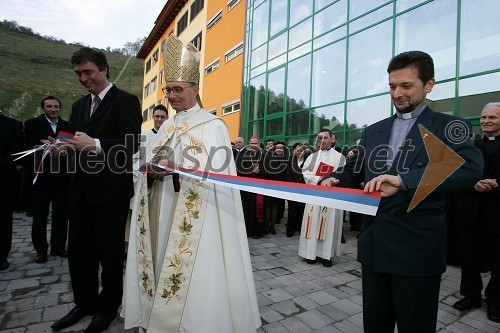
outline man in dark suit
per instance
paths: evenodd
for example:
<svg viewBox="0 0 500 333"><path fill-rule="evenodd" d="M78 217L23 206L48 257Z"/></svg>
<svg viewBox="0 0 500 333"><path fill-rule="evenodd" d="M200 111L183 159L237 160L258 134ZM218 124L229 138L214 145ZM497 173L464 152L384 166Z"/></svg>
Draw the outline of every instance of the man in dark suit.
<svg viewBox="0 0 500 333"><path fill-rule="evenodd" d="M431 92L435 82L433 60L427 53L412 50L395 56L388 65L390 94L397 114L365 128L358 151L342 171L328 175L320 182L326 186L339 186L357 188L361 182L365 183L365 192L381 191L382 199L375 217L366 216L358 240L358 260L362 265L363 311L364 332L393 332L396 322L399 333L415 332L422 333L436 332L436 326L441 275L446 270L445 257L445 245L446 227L444 205L444 191L472 186L481 177L482 161L479 151L468 138L468 125L459 118L432 111L425 103L426 94ZM437 186L415 206L411 205L413 198L428 186ZM430 161L427 149L437 149L444 156ZM463 159L463 163L454 170L448 168L457 154ZM439 150L430 145L432 137L437 137L442 142ZM446 131L450 123L457 125L461 131ZM449 147L452 151L448 159L444 153ZM430 133L421 134L421 125ZM443 169L451 170L448 174L439 174ZM425 173L427 181L421 182Z"/></svg>
<svg viewBox="0 0 500 333"><path fill-rule="evenodd" d="M100 51L84 47L72 54L71 62L80 82L90 93L74 103L69 123L69 130L75 133L73 139L66 140L76 152L77 166L70 185L70 216L68 249L69 255L69 267L73 290L75 306L67 315L51 326L56 331L74 324L86 315L95 314L85 333L103 332L115 318L122 299L125 227L130 200L134 193L132 167L132 156L137 150L138 139L142 119L139 101L137 97L119 89L108 81L109 75L109 67L105 55ZM102 265L101 283L102 289L99 293L99 265Z"/></svg>
<svg viewBox="0 0 500 333"><path fill-rule="evenodd" d="M234 160L236 161L237 156L241 150L242 151L244 148L244 139L241 137L236 137L234 140L234 147L232 147L232 151Z"/></svg>
<svg viewBox="0 0 500 333"><path fill-rule="evenodd" d="M499 189L500 179L500 102L488 103L483 109L480 121L481 129L485 136L482 140L475 141L475 145L480 149L484 162L483 178L474 185L474 190L467 192L468 198L467 206L474 216L469 219L460 219L460 232L461 266L462 270L460 291L465 297L454 304L453 307L461 311L481 307L482 301L481 293L483 286L481 275L484 250L485 248L491 269L491 276L485 290L487 309L487 316L491 321L500 322L500 256L500 225L496 208L500 201L500 193Z"/></svg>
<svg viewBox="0 0 500 333"><path fill-rule="evenodd" d="M67 157L55 153L48 156L41 162L43 151L39 151L28 161L33 176L38 172L36 181L32 188L33 197L32 206L33 223L32 228L32 241L37 253L35 263L45 263L47 259L48 246L46 229L50 203L52 202L52 225L50 242L51 246L51 255L67 258L66 246L68 223L68 204L69 176L67 172ZM53 96L47 96L41 102L42 115L28 120L24 123L26 146L31 149L41 145L50 137L55 139L60 131L68 131L68 123L59 116L61 105L60 100Z"/></svg>
<svg viewBox="0 0 500 333"><path fill-rule="evenodd" d="M6 116L0 113L0 203L0 271L6 270L9 266L7 258L11 249L14 201L13 193L16 185L15 180L16 169L11 154L22 150L24 143L22 123Z"/></svg>

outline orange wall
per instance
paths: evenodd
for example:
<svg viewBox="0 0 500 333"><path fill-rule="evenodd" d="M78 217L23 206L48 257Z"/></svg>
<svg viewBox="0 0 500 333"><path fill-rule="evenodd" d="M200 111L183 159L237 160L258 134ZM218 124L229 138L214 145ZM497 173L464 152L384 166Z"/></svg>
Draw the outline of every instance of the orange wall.
<svg viewBox="0 0 500 333"><path fill-rule="evenodd" d="M231 140L239 136L240 120L240 112L236 112L222 117L222 105L237 99L241 99L243 67L243 55L242 53L225 64L225 53L241 42L243 42L244 37L245 19L245 11L246 1L243 0L239 3L229 12L227 12L227 0L208 0L207 17L207 21L211 19L218 11L222 9L222 19L211 28L207 30L206 37L204 60L205 65L211 63L218 57L220 65L218 69L209 74L204 77L204 82L202 99L205 109L210 109L217 108L217 114L225 121L228 126Z"/></svg>

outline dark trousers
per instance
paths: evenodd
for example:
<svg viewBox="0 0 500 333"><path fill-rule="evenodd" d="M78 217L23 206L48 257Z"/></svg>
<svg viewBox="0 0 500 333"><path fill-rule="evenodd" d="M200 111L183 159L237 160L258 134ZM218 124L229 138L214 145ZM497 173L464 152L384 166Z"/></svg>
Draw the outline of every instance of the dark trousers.
<svg viewBox="0 0 500 333"><path fill-rule="evenodd" d="M279 206L281 202L281 201L285 201L283 199L269 196L264 196L264 221L266 228L268 231L270 227L274 227L275 223L276 222L278 218Z"/></svg>
<svg viewBox="0 0 500 333"><path fill-rule="evenodd" d="M69 267L74 296L74 301L77 306L84 309L95 310L99 313L104 314L116 312L121 304L123 288L123 278L125 235L125 226L130 200L123 201L101 205L90 204L82 195L78 201L70 204L71 209L70 217L68 250L69 254ZM102 265L101 282L102 289L99 294L99 265Z"/></svg>
<svg viewBox="0 0 500 333"><path fill-rule="evenodd" d="M393 333L397 322L398 333L435 333L436 329L441 275L425 277L407 277L374 272L372 268L362 264L363 313L364 332L371 333Z"/></svg>
<svg viewBox="0 0 500 333"><path fill-rule="evenodd" d="M52 201L52 224L50 242L51 246L51 250L58 250L65 249L67 239L68 223L69 205L68 200L69 186L69 182L63 181L49 181L45 182L35 183L33 190L34 199L32 203L32 214L33 218L32 231L32 239L34 247L37 253L47 253L48 249L47 234L47 222L50 204Z"/></svg>
<svg viewBox="0 0 500 333"><path fill-rule="evenodd" d="M258 233L257 227L256 204L256 194L251 192L244 191L240 191L245 222L247 236L252 236Z"/></svg>
<svg viewBox="0 0 500 333"><path fill-rule="evenodd" d="M12 238L13 218L13 199L9 192L9 188L5 188L0 191L0 198L1 202L0 207L0 261L6 260L8 256L11 249Z"/></svg>
<svg viewBox="0 0 500 333"><path fill-rule="evenodd" d="M460 291L463 296L473 296L477 297L481 296L483 285L481 274L484 268L485 253L487 255L491 276L485 290L486 301L488 305L500 307L500 258L498 254L500 253L500 235L491 232L485 223L481 223L473 226L460 225L461 242L461 267L462 269ZM485 220L479 219L480 222Z"/></svg>
<svg viewBox="0 0 500 333"><path fill-rule="evenodd" d="M305 203L288 200L288 211L287 224L286 231L288 236L293 235L295 231L300 231L305 207Z"/></svg>

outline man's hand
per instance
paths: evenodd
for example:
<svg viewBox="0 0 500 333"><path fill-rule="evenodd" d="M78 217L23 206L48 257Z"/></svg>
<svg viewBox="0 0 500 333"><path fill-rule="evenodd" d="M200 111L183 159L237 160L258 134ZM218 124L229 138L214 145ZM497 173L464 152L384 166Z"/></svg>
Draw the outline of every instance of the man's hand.
<svg viewBox="0 0 500 333"><path fill-rule="evenodd" d="M72 147L76 150L95 150L96 148L96 143L95 139L83 132L76 132L73 138L71 139L65 139L64 141L66 142Z"/></svg>
<svg viewBox="0 0 500 333"><path fill-rule="evenodd" d="M498 184L496 179L483 179L479 181L478 181L474 187L474 188L477 192L484 193L489 192L496 188L498 188Z"/></svg>
<svg viewBox="0 0 500 333"><path fill-rule="evenodd" d="M333 187L338 184L339 184L340 181L338 179L332 178L328 178L321 180L320 185L323 186Z"/></svg>
<svg viewBox="0 0 500 333"><path fill-rule="evenodd" d="M364 189L364 193L371 193L375 191L380 191L382 197L388 197L392 196L397 193L400 189L401 185L399 177L391 175L381 175L374 178L365 184Z"/></svg>

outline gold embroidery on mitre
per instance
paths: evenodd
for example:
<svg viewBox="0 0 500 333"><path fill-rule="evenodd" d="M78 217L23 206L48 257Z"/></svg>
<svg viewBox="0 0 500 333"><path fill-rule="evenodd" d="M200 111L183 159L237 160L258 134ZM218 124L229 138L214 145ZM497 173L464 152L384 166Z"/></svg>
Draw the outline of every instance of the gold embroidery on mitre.
<svg viewBox="0 0 500 333"><path fill-rule="evenodd" d="M200 53L196 47L191 43L184 45L178 38L173 35L170 35L163 50L164 56L164 61L165 77L166 81L181 81L199 83L199 73Z"/></svg>

